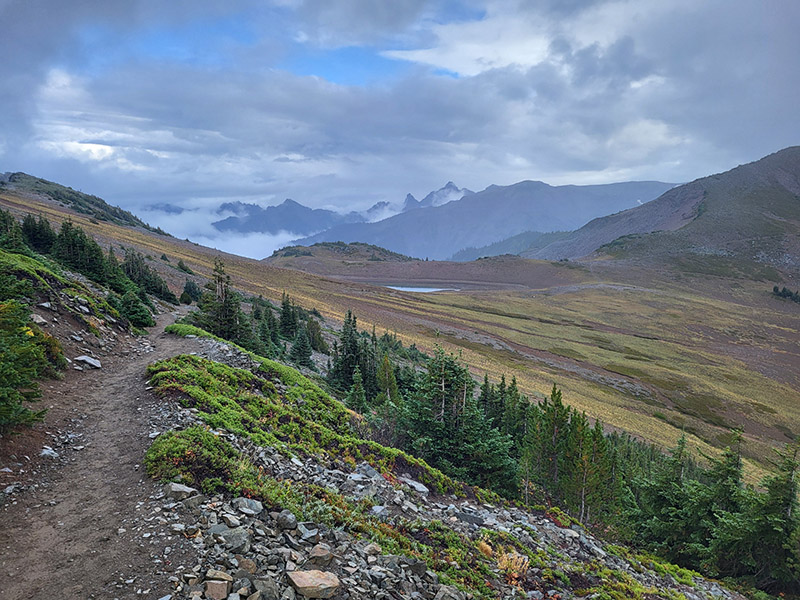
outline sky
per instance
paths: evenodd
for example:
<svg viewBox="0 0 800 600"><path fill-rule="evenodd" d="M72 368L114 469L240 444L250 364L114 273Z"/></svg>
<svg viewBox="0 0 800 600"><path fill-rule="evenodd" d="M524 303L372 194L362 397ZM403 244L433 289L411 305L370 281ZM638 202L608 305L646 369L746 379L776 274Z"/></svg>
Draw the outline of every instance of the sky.
<svg viewBox="0 0 800 600"><path fill-rule="evenodd" d="M221 239L211 225L221 203L239 200L267 206L291 198L307 206L342 211L365 210L380 200L400 205L408 192L419 198L450 181L473 190L531 179L558 185L644 180L684 182L748 162L800 142L800 3L795 0L439 0L0 0L0 171L22 171L98 195L177 235L231 251L262 257L293 237Z"/></svg>

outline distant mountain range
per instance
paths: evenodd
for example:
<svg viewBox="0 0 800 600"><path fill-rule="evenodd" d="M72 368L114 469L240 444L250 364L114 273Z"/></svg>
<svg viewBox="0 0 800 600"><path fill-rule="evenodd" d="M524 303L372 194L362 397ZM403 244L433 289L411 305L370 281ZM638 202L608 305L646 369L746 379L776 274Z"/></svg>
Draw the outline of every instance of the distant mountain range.
<svg viewBox="0 0 800 600"><path fill-rule="evenodd" d="M420 201L415 198L411 193L407 195L402 208L402 212L422 208L428 208L436 206L440 206L460 199L475 192L465 188L459 188L450 180L446 185L439 189L431 192Z"/></svg>
<svg viewBox="0 0 800 600"><path fill-rule="evenodd" d="M526 231L557 231L574 230L593 218L623 210L650 201L675 185L659 182L634 182L588 186L552 186L538 181L524 181L510 186L491 186L480 192L474 193L457 188L452 182L418 202L411 196L406 199L404 212L378 222L341 224L293 243L305 245L326 241L362 242L378 245L407 255L435 259L446 259L464 248L484 246ZM460 194L460 199L446 201Z"/></svg>
<svg viewBox="0 0 800 600"><path fill-rule="evenodd" d="M355 212L343 214L323 209L312 209L290 199L286 199L282 204L264 208L255 204L236 202L225 203L218 208L219 213L232 212L236 214L212 223L215 228L224 232L252 233L254 232L276 234L283 231L303 235L314 233L345 223L364 222L365 216Z"/></svg>
<svg viewBox="0 0 800 600"><path fill-rule="evenodd" d="M523 257L543 259L579 258L598 250L622 258L645 258L700 263L694 267L710 269L714 265L730 274L731 270L746 268L741 261L798 271L800 267L800 147L790 147L751 163L674 188L648 204L594 220L577 230L554 240L539 238L527 249L519 253Z"/></svg>

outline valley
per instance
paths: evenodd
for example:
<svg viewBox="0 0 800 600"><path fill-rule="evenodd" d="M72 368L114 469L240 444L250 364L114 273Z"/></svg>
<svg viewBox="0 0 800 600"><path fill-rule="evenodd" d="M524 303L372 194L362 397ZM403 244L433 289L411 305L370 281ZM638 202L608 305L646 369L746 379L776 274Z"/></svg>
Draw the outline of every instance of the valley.
<svg viewBox="0 0 800 600"><path fill-rule="evenodd" d="M199 288L213 280L218 297L228 297L229 284L257 323L256 311L278 311L283 321L286 306L319 319L319 332L335 349L327 358L321 354L303 368L318 383L298 383L296 371L228 346L212 335L211 358L248 371L234 374L191 358L173 357L164 394L175 387L203 407L200 421L227 431L237 451L249 452L242 435L264 445L289 443L304 456L322 440L321 452L343 446L371 464L381 460L368 452L395 457L398 450L348 438L354 429L362 434L378 421L359 404L355 374L347 400L349 409L358 408L365 416L359 417L326 393L342 391L331 375L338 367L348 328L357 320L362 340L388 338L402 347L463 366L465 403L473 383L486 378L480 389L481 399L511 389L545 408L563 396L572 429L596 424L613 442L659 458L666 449L683 448L703 465L717 465L733 443L743 461L742 480L755 486L774 474L774 452L788 446L800 433L800 314L797 303L772 292L775 285L796 289L791 184L787 192L776 193L767 220L782 219L783 263L761 253L767 242L759 228L747 239L713 238L704 227L720 220L719 193L705 195L707 200L677 230L627 234L579 259L542 260L507 254L463 262L421 260L370 244L334 242L284 248L262 261L226 254L136 223L114 222L99 203L86 215L48 192L0 188L0 207L19 218L29 213L47 218L57 230L63 222L83 230L105 249L128 256L130 248L140 253L141 269L156 273L176 295L188 280ZM244 385L260 369L273 370L280 382L257 384L286 393L272 408L257 408ZM247 473L225 472L224 486L252 489L262 498L279 492L258 476L254 489ZM452 462L442 464L443 474L421 462L413 472L427 484L462 489L445 475ZM691 243L703 235L710 249L725 241L725 252L700 253ZM526 457L506 449L504 468L521 469ZM168 331L198 339L210 335L188 324ZM306 386L295 409L286 382ZM214 397L223 381L241 381L244 386ZM282 332L280 356L296 362L288 350L291 336ZM303 466L303 477L320 469L314 459ZM498 472L479 484L496 491ZM392 432L377 428L374 434L383 443ZM315 429L333 418L330 433ZM621 510L620 496L614 496L614 510ZM194 381L210 388L198 393ZM503 428L514 425L503 415ZM436 504L424 509L438 515ZM403 456L408 465L420 459ZM681 196L681 187L666 193ZM411 366L412 377L423 368ZM766 233L778 240L774 227Z"/></svg>

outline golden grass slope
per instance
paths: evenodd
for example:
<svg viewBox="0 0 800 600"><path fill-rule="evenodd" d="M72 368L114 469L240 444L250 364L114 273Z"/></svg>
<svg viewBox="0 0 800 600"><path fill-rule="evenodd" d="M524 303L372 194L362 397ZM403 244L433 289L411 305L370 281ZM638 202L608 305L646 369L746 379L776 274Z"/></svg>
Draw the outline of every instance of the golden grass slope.
<svg viewBox="0 0 800 600"><path fill-rule="evenodd" d="M103 244L133 246L152 258L151 262L179 293L187 276L174 267L180 258L200 276L209 276L216 256L222 257L236 287L278 301L285 289L304 308L316 308L326 317L340 320L349 308L358 316L360 328L395 331L403 341L429 351L437 344L460 354L477 378L488 372L491 380L515 376L521 389L530 396L547 393L554 382L563 388L566 401L605 423L666 447L686 431L693 445L708 453L726 443L731 426L745 429L745 455L766 466L773 447L783 444L800 431L800 306L771 296L771 284L704 275L615 268L614 264L598 261L580 266L518 259L479 261L456 268L453 264L418 261L393 264L424 265L425 282L448 282L486 276L495 288L426 294L400 292L360 282L333 279L277 267L142 230L96 222L51 203L3 192L0 202L6 208L43 214L56 224L68 216ZM383 283L421 280L400 269L379 272ZM158 259L165 252L170 263Z"/></svg>

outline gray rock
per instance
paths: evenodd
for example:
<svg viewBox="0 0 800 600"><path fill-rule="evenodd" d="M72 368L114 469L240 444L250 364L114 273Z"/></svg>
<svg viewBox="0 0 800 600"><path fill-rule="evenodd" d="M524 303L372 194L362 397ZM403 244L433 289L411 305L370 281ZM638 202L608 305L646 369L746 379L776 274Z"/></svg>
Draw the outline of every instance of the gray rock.
<svg viewBox="0 0 800 600"><path fill-rule="evenodd" d="M429 494L429 489L425 485L406 476L402 476L398 478L401 482L407 485L415 491L421 494L425 495Z"/></svg>
<svg viewBox="0 0 800 600"><path fill-rule="evenodd" d="M368 463L362 461L357 467L356 471L360 474L372 479L378 480L382 479L381 474Z"/></svg>
<svg viewBox="0 0 800 600"><path fill-rule="evenodd" d="M260 595L260 600L279 600L280 596L280 590L275 581L269 578L263 578L261 579L253 579L252 584L255 589Z"/></svg>
<svg viewBox="0 0 800 600"><path fill-rule="evenodd" d="M42 325L48 323L48 321L44 318L36 313L32 313L31 315L31 319L34 323L38 325Z"/></svg>
<svg viewBox="0 0 800 600"><path fill-rule="evenodd" d="M244 527L236 527L219 533L232 553L245 553L249 551L250 547L250 535Z"/></svg>
<svg viewBox="0 0 800 600"><path fill-rule="evenodd" d="M240 497L232 500L232 505L244 514L251 516L256 516L263 511L263 504L259 501L244 497Z"/></svg>
<svg viewBox="0 0 800 600"><path fill-rule="evenodd" d="M40 454L41 456L54 459L58 459L60 455L49 446L44 446Z"/></svg>
<svg viewBox="0 0 800 600"><path fill-rule="evenodd" d="M445 585L441 585L434 599L435 600L466 600L465 595L455 587Z"/></svg>
<svg viewBox="0 0 800 600"><path fill-rule="evenodd" d="M100 369L101 367L101 362L98 360L91 357L84 355L82 355L75 358L74 361L83 363L93 368Z"/></svg>
<svg viewBox="0 0 800 600"><path fill-rule="evenodd" d="M279 514L277 518L277 523L280 528L286 530L294 530L297 526L297 519L291 511L287 510L283 510Z"/></svg>
<svg viewBox="0 0 800 600"><path fill-rule="evenodd" d="M164 491L167 496L179 500L183 500L198 493L197 489L175 482L165 484Z"/></svg>
<svg viewBox="0 0 800 600"><path fill-rule="evenodd" d="M479 526L483 526L485 521L482 517L478 515L465 512L457 512L456 514L457 518L465 522Z"/></svg>

